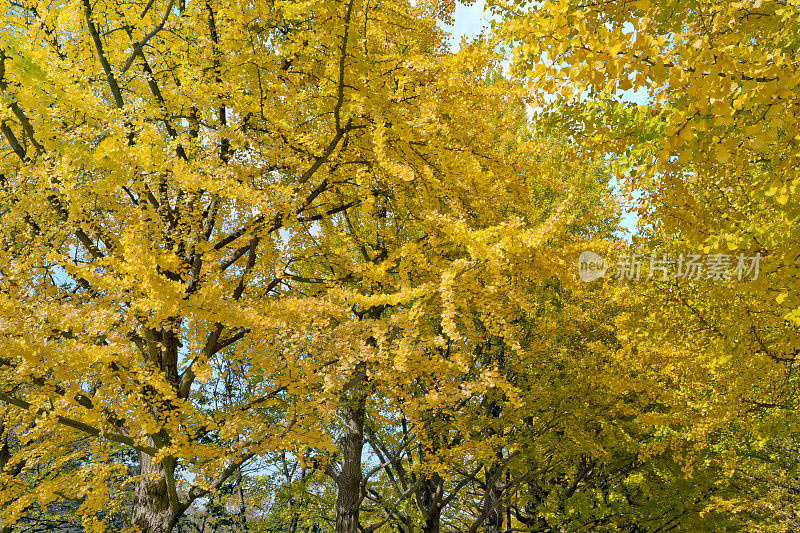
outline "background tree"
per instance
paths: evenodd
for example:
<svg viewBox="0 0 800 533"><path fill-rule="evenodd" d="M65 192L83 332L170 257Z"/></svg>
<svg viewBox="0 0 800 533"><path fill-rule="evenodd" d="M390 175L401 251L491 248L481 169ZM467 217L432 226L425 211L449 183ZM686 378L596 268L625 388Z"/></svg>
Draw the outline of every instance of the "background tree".
<svg viewBox="0 0 800 533"><path fill-rule="evenodd" d="M538 106L544 119L563 127L575 140L576 156L601 155L612 161L621 189L636 197L642 232L640 244L656 254L670 253L674 262L680 253L730 254L734 259L740 254L762 257L758 278L741 284L735 274L727 282L695 281L653 284L631 295L640 307L622 326L632 332L627 350L636 347L638 356L670 371L656 379L672 389L674 411L683 411L680 433L709 458L724 459L726 477L735 479L740 493L712 498L720 508L743 519L742 527L758 528L774 519L784 527L793 527L791 504L768 504L750 488L767 470L779 476L769 494L780 494L795 483L796 473L786 471L776 453L778 448L790 449L796 433L795 370L798 352L797 229L797 38L798 6L796 2L641 2L583 3L566 0L527 5L517 2L493 2L505 18L500 31L514 49L516 74L528 80L532 105ZM632 103L628 91L638 91L644 103ZM675 419L664 426L677 430Z"/></svg>

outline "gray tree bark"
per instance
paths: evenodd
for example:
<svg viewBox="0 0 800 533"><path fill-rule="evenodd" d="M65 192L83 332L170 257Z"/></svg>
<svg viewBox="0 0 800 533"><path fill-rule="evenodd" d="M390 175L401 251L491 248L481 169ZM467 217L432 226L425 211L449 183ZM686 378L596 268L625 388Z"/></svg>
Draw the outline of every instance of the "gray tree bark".
<svg viewBox="0 0 800 533"><path fill-rule="evenodd" d="M496 462L486 467L485 471L486 481L486 489L484 503L486 513L486 517L484 523L485 533L501 533L503 529L504 517L504 510L502 498L503 494L503 485L501 477L502 469L502 463Z"/></svg>
<svg viewBox="0 0 800 533"><path fill-rule="evenodd" d="M422 533L439 533L440 529L442 502L444 483L443 479L437 473L433 473L422 481L420 488L417 494L417 504L423 518L422 529Z"/></svg>
<svg viewBox="0 0 800 533"><path fill-rule="evenodd" d="M135 485L131 521L133 525L141 529L142 533L170 533L181 513L170 501L168 489L169 476L173 476L173 472L166 468L160 463L153 461L152 457L140 451L139 456L141 477Z"/></svg>
<svg viewBox="0 0 800 533"><path fill-rule="evenodd" d="M344 420L344 432L341 438L340 447L342 455L341 470L337 477L336 482L338 490L336 505L336 533L358 533L360 507L362 498L361 491L362 475L362 454L364 439L365 399L359 390L355 390L350 400L344 402L342 412Z"/></svg>

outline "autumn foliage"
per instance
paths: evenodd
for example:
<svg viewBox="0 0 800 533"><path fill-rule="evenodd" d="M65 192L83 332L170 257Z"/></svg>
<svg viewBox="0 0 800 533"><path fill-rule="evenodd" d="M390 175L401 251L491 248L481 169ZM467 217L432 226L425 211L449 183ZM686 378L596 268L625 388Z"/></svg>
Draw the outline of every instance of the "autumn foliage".
<svg viewBox="0 0 800 533"><path fill-rule="evenodd" d="M315 532L685 531L794 530L797 475L796 359L800 351L797 276L797 71L798 7L792 3L492 2L493 30L452 50L440 23L452 21L452 3L359 0L286 2L68 0L54 3L3 1L0 66L0 523L5 529L78 526L86 531L301 531ZM764 264L758 280L578 281L576 259L587 248L608 257L627 248L618 225L626 199L638 201L639 230L632 245L674 255L686 251L760 254ZM643 104L626 98L633 89L646 92Z"/></svg>

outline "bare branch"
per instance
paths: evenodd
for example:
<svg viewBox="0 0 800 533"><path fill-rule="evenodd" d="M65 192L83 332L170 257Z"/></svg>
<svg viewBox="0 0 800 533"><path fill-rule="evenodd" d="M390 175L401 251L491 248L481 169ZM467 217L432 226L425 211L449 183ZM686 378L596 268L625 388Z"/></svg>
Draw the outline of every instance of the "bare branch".
<svg viewBox="0 0 800 533"><path fill-rule="evenodd" d="M362 533L372 533L386 523L397 510L401 503L403 503L408 497L417 487L423 479L421 476L417 481L410 486L400 497L398 497L393 507L387 510L386 514L382 520L363 529Z"/></svg>
<svg viewBox="0 0 800 533"><path fill-rule="evenodd" d="M213 491L220 488L231 475L248 461L257 455L255 452L246 452L239 457L222 470L215 480L211 482L210 486ZM193 484L181 506L181 510L187 509L194 500L209 493L209 489L203 488ZM291 429L296 424L297 419L293 418L278 437L280 439L286 436Z"/></svg>
<svg viewBox="0 0 800 533"><path fill-rule="evenodd" d="M155 28L143 38L141 42L135 44L134 49L120 72L120 76L124 75L126 71L130 68L136 56L140 53L147 42L155 35L162 30L172 10L172 6L174 5L174 0L170 0L169 4L161 21L156 28ZM145 11L143 15L147 12Z"/></svg>

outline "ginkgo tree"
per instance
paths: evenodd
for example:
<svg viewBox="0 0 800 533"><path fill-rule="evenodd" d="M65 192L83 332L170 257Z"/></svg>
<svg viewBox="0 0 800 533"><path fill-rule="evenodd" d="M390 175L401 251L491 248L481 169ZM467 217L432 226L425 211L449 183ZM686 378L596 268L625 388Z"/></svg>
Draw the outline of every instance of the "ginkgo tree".
<svg viewBox="0 0 800 533"><path fill-rule="evenodd" d="M421 2L184 2L66 1L61 3L3 2L0 44L0 172L2 260L0 280L0 400L18 412L12 429L21 445L6 461L2 481L2 523L17 521L29 506L65 499L81 501L78 513L86 530L103 531L106 513L124 506L132 484L131 529L167 533L191 504L217 491L249 460L274 452L330 451L337 448L326 429L339 410L371 387L396 385L407 372L440 373L452 391L459 373L470 361L468 312L485 305L496 335L509 337L511 316L493 301L497 292L513 295L516 283L564 268L563 253L548 254L548 243L575 217L566 206L575 186L550 177L530 154L533 145L513 141L521 110L515 84L488 76L500 59L490 46L477 46L452 55L435 21L449 17L453 7ZM358 436L353 434L347 473L338 471L337 531L356 532L360 526L357 493L361 471ZM525 178L549 179L563 200L543 211L531 208ZM242 393L221 403L210 400L207 386L229 371L249 385ZM54 459L78 439L87 439L92 460L65 471ZM45 468L32 490L20 491L14 474ZM426 312L440 315L443 331L413 330ZM136 452L135 471L113 458L121 449ZM420 399L427 403L451 402L442 391Z"/></svg>
<svg viewBox="0 0 800 533"><path fill-rule="evenodd" d="M727 457L727 476L745 476L734 483L740 486L771 486L767 493L787 495L786 488L794 486L797 473L785 468L796 438L796 368L800 347L798 312L798 166L798 37L800 6L795 1L687 2L630 1L593 3L555 0L540 2L491 2L501 16L497 31L514 50L514 73L527 81L530 101L542 118L564 129L574 140L577 157L607 157L623 190L636 198L645 254L670 254L673 262L683 253L726 255L734 268L738 254L760 258L759 273L743 282L734 276L716 283L703 272L700 280L644 284L627 292L636 316L620 325L628 337L628 350L636 348L642 360L661 361L668 354L670 372L683 377L670 382L686 407L682 416L686 437L702 450ZM737 498L720 498L720 505L743 519L744 527L760 527L773 517L783 527L794 527L793 514L758 490L743 489Z"/></svg>

